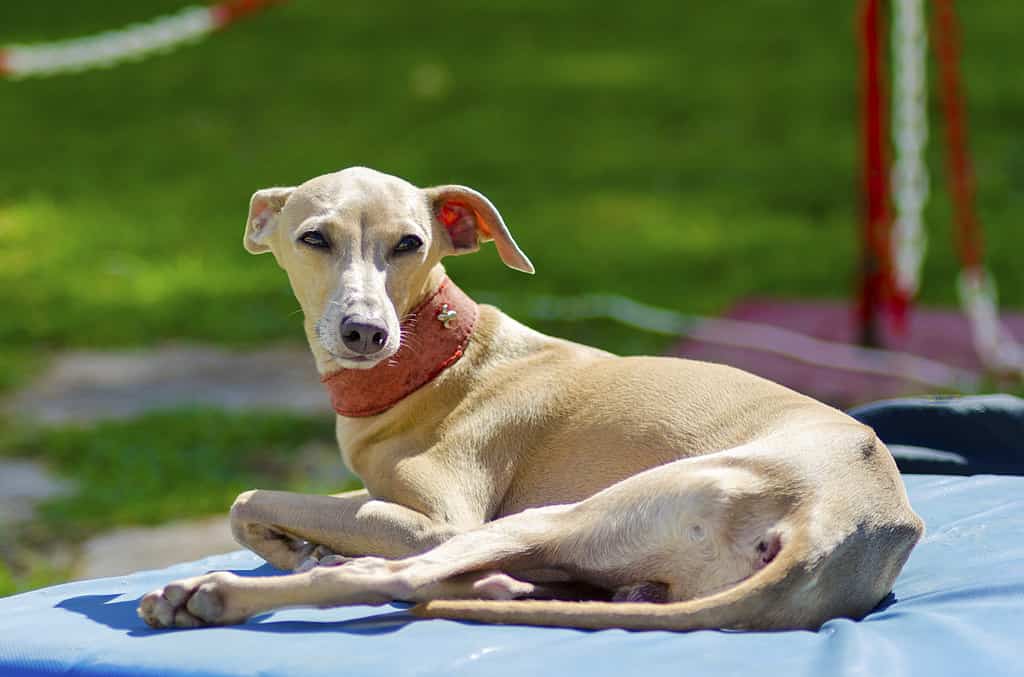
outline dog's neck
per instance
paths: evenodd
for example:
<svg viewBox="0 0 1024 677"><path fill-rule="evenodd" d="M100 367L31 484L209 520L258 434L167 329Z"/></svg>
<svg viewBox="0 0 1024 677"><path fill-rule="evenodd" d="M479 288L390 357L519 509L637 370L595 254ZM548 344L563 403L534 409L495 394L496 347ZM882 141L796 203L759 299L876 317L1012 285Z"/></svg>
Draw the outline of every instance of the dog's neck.
<svg viewBox="0 0 1024 677"><path fill-rule="evenodd" d="M369 369L340 369L321 378L328 392L335 412L344 417L365 417L383 413L413 392L426 385L462 357L479 315L479 306L446 276L436 290L402 321L402 345L395 355Z"/></svg>

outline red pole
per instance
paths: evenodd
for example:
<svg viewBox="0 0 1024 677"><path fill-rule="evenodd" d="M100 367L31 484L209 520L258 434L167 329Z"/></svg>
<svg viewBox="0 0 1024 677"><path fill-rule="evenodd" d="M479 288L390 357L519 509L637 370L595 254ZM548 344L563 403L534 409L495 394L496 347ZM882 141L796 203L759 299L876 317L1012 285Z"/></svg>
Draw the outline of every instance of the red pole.
<svg viewBox="0 0 1024 677"><path fill-rule="evenodd" d="M950 191L955 212L957 243L962 266L966 269L975 270L981 265L983 254L983 244L981 228L975 211L975 185L973 168L968 149L964 99L959 70L960 41L957 22L952 0L935 0L934 30L935 36L934 42L937 54L943 107L946 121L947 157L947 169Z"/></svg>
<svg viewBox="0 0 1024 677"><path fill-rule="evenodd" d="M285 0L226 0L210 7L210 10L217 28L223 28L229 24L247 15L261 10L271 5L280 3Z"/></svg>
<svg viewBox="0 0 1024 677"><path fill-rule="evenodd" d="M889 230L891 218L888 196L889 180L886 147L887 125L883 87L884 52L880 39L885 23L880 10L881 0L861 0L860 23L861 67L861 118L863 215L864 219L859 303L857 312L860 332L860 344L870 346L880 345L879 319L890 289L891 261Z"/></svg>

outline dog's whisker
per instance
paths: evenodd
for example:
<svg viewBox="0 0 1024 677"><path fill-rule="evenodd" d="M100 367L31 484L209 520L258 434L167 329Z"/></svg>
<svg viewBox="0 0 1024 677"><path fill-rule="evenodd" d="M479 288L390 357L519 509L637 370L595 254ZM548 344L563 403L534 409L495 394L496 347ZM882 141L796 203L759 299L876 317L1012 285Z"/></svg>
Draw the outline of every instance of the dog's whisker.
<svg viewBox="0 0 1024 677"><path fill-rule="evenodd" d="M400 345L407 346L421 346L422 344L423 338L410 331L402 331L400 334Z"/></svg>

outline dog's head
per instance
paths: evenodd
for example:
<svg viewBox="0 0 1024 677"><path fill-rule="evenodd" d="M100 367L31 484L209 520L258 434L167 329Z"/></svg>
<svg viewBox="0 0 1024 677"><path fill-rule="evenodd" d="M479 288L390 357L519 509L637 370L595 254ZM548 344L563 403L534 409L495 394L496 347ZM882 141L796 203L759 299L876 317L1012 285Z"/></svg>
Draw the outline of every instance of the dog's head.
<svg viewBox="0 0 1024 677"><path fill-rule="evenodd" d="M451 185L420 189L401 179L358 166L315 178L296 187L259 189L251 199L244 240L245 247L251 254L270 252L286 272L304 313L307 334L322 371L340 368L369 368L395 354L401 345L401 319L436 285L443 273L439 263L444 256L476 252L481 241L494 240L502 260L511 268L532 273L533 265L515 243L496 208L481 194L465 186Z"/></svg>

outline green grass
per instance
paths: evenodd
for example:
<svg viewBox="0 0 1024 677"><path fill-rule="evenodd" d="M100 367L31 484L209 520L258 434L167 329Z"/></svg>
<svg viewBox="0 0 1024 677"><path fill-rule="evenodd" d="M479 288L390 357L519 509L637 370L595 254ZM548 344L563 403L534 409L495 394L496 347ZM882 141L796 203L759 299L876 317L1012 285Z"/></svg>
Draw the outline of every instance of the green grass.
<svg viewBox="0 0 1024 677"><path fill-rule="evenodd" d="M44 353L29 346L13 346L0 349L0 393L13 388L24 382L41 367L44 357ZM4 424L0 418L0 427Z"/></svg>
<svg viewBox="0 0 1024 677"><path fill-rule="evenodd" d="M0 559L0 597L60 583L66 581L69 574L66 570L52 566L42 558L33 558L30 564L20 566L21 571L17 572Z"/></svg>
<svg viewBox="0 0 1024 677"><path fill-rule="evenodd" d="M334 446L333 422L327 418L306 418L274 413L231 414L201 409L150 414L128 421L103 422L92 426L23 430L7 434L4 455L39 458L59 473L71 477L81 485L76 493L43 503L39 512L49 538L76 539L119 524L153 524L225 511L239 492L255 487L291 489L300 484L309 490L342 491L350 486L318 486L310 478L295 475L294 467L298 449L312 441Z"/></svg>
<svg viewBox="0 0 1024 677"><path fill-rule="evenodd" d="M238 492L255 488L331 493L358 487L358 481L318 468L311 473L303 451L315 444L327 449L334 448L333 422L327 418L308 418L273 413L229 414L213 410L184 410L143 416L129 421L107 422L88 427L28 428L7 431L0 440L0 456L22 456L42 461L55 472L76 482L77 490L39 505L36 519L0 544L0 595L63 579L69 572L50 567L40 553L55 543L73 544L114 526L153 524L226 512ZM341 459L335 456L323 460L341 469Z"/></svg>
<svg viewBox="0 0 1024 677"><path fill-rule="evenodd" d="M465 288L523 294L613 291L689 312L717 312L745 294L849 297L856 258L856 68L851 3L658 3L593 8L585 2L454 2L438 6L383 1L372 5L305 0L282 5L194 46L116 68L0 86L0 309L0 343L5 350L142 344L172 338L246 343L300 335L288 284L269 258L249 259L239 247L245 207L254 188L294 182L347 165L368 164L424 184L455 181L473 184L493 198L539 271L534 279L503 270L493 252L452 262L451 269ZM967 80L981 210L994 268L1009 306L1024 304L1024 270L1015 260L1024 208L1024 143L1015 131L1024 111L1024 94L1004 67L1016 47L1014 4L984 3L964 10ZM83 3L42 0L0 8L0 42L71 36L146 18L184 6L183 1ZM939 187L928 218L934 242L925 272L924 302L953 304L955 260L950 249L947 201ZM621 350L622 333L598 331L597 340ZM934 154L935 182L942 181L940 156Z"/></svg>

